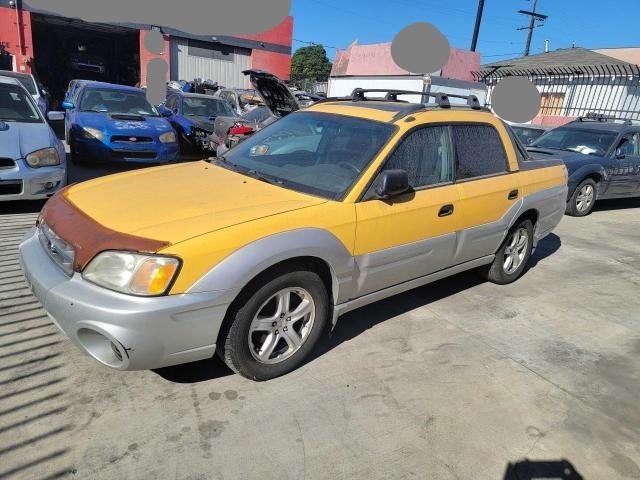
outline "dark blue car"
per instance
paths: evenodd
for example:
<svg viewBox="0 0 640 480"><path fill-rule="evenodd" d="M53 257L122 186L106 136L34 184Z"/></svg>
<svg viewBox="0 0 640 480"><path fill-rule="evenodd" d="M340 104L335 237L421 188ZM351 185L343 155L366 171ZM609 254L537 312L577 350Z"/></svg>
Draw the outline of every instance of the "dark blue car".
<svg viewBox="0 0 640 480"><path fill-rule="evenodd" d="M569 174L569 189L566 213L573 216L585 216L591 212L597 200L640 196L640 124L627 120L610 119L602 117L588 117L579 119L563 126L547 132L532 143L527 149L534 158L546 158L553 157L563 159Z"/></svg>
<svg viewBox="0 0 640 480"><path fill-rule="evenodd" d="M66 111L65 126L66 138L69 144L72 162L121 162L164 163L176 161L179 155L177 136L171 125L147 100L144 91L137 88L99 82L83 81L77 87L70 98L62 103Z"/></svg>
<svg viewBox="0 0 640 480"><path fill-rule="evenodd" d="M168 95L166 100L159 108L160 113L167 118L178 134L180 149L183 154L214 152L217 145L211 142L210 136L214 131L214 122L217 117L235 117L236 115L229 104L221 99L207 95L171 91Z"/></svg>

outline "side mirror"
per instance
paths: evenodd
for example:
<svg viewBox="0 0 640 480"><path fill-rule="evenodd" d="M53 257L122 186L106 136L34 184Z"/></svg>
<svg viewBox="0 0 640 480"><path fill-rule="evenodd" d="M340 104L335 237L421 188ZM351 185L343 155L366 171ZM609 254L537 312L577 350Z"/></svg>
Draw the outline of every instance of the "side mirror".
<svg viewBox="0 0 640 480"><path fill-rule="evenodd" d="M65 112L61 111L52 111L48 112L47 117L49 121L60 121L65 119Z"/></svg>
<svg viewBox="0 0 640 480"><path fill-rule="evenodd" d="M172 116L172 111L166 108L162 108L160 111L161 115L164 117L168 117Z"/></svg>
<svg viewBox="0 0 640 480"><path fill-rule="evenodd" d="M405 170L397 169L392 170L386 170L382 172L378 178L375 191L379 198L387 198L405 193L410 190L408 175Z"/></svg>
<svg viewBox="0 0 640 480"><path fill-rule="evenodd" d="M63 101L62 104L62 108L65 110L70 110L75 108L75 105L71 102L67 101Z"/></svg>
<svg viewBox="0 0 640 480"><path fill-rule="evenodd" d="M620 149L620 147L616 149L615 156L616 159L623 159L627 156L626 155L621 147Z"/></svg>

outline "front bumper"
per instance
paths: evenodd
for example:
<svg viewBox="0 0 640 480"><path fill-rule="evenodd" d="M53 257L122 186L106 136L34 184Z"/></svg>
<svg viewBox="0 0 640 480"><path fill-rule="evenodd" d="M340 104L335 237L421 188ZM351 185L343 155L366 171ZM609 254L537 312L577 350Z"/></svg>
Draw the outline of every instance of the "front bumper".
<svg viewBox="0 0 640 480"><path fill-rule="evenodd" d="M24 238L19 247L21 264L28 284L56 326L66 334L77 346L106 366L121 370L143 370L190 362L211 357L214 353L217 335L229 305L236 295L236 291L226 290L148 298L125 295L102 288L84 280L78 272L70 278L53 262L40 243L37 231L34 227Z"/></svg>
<svg viewBox="0 0 640 480"><path fill-rule="evenodd" d="M179 148L178 143L164 144L156 140L151 143L142 143L138 144L130 143L126 144L115 142L103 142L96 139L86 139L81 137L79 138L74 138L75 149L75 153L81 161L90 162L147 163L152 164L173 162L178 160L179 156Z"/></svg>
<svg viewBox="0 0 640 480"><path fill-rule="evenodd" d="M51 196L61 188L66 185L66 168L64 163L60 165L47 167L35 168L31 168L26 165L24 159L16 160L15 167L0 169L0 201L31 200L45 199Z"/></svg>

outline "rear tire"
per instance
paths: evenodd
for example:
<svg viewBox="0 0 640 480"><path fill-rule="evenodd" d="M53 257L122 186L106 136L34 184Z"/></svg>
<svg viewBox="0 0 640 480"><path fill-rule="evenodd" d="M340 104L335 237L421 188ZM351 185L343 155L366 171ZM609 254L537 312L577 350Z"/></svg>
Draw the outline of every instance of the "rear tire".
<svg viewBox="0 0 640 480"><path fill-rule="evenodd" d="M300 366L312 351L326 327L330 311L330 302L328 292L322 280L316 273L309 271L278 271L265 278L257 288L240 299L228 313L219 334L216 352L233 371L247 378L258 381L265 381L288 373Z"/></svg>
<svg viewBox="0 0 640 480"><path fill-rule="evenodd" d="M567 205L565 213L570 216L581 217L589 215L593 210L596 200L598 188L598 185L595 180L591 178L587 178L580 183L576 188L573 194L567 203Z"/></svg>
<svg viewBox="0 0 640 480"><path fill-rule="evenodd" d="M497 252L495 258L492 263L479 269L479 273L485 278L493 283L502 285L511 283L518 279L524 271L531 254L533 246L533 240L534 228L532 222L527 219L523 219L510 229L503 244Z"/></svg>

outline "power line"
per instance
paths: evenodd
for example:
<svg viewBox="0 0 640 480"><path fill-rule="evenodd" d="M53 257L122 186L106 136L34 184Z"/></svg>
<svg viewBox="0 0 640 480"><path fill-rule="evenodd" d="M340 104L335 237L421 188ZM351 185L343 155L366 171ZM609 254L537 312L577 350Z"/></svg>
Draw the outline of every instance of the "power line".
<svg viewBox="0 0 640 480"><path fill-rule="evenodd" d="M321 46L325 48L329 48L337 50L342 50L342 48L327 45L321 42L318 42L306 41L293 38L292 40L299 43L315 46Z"/></svg>

